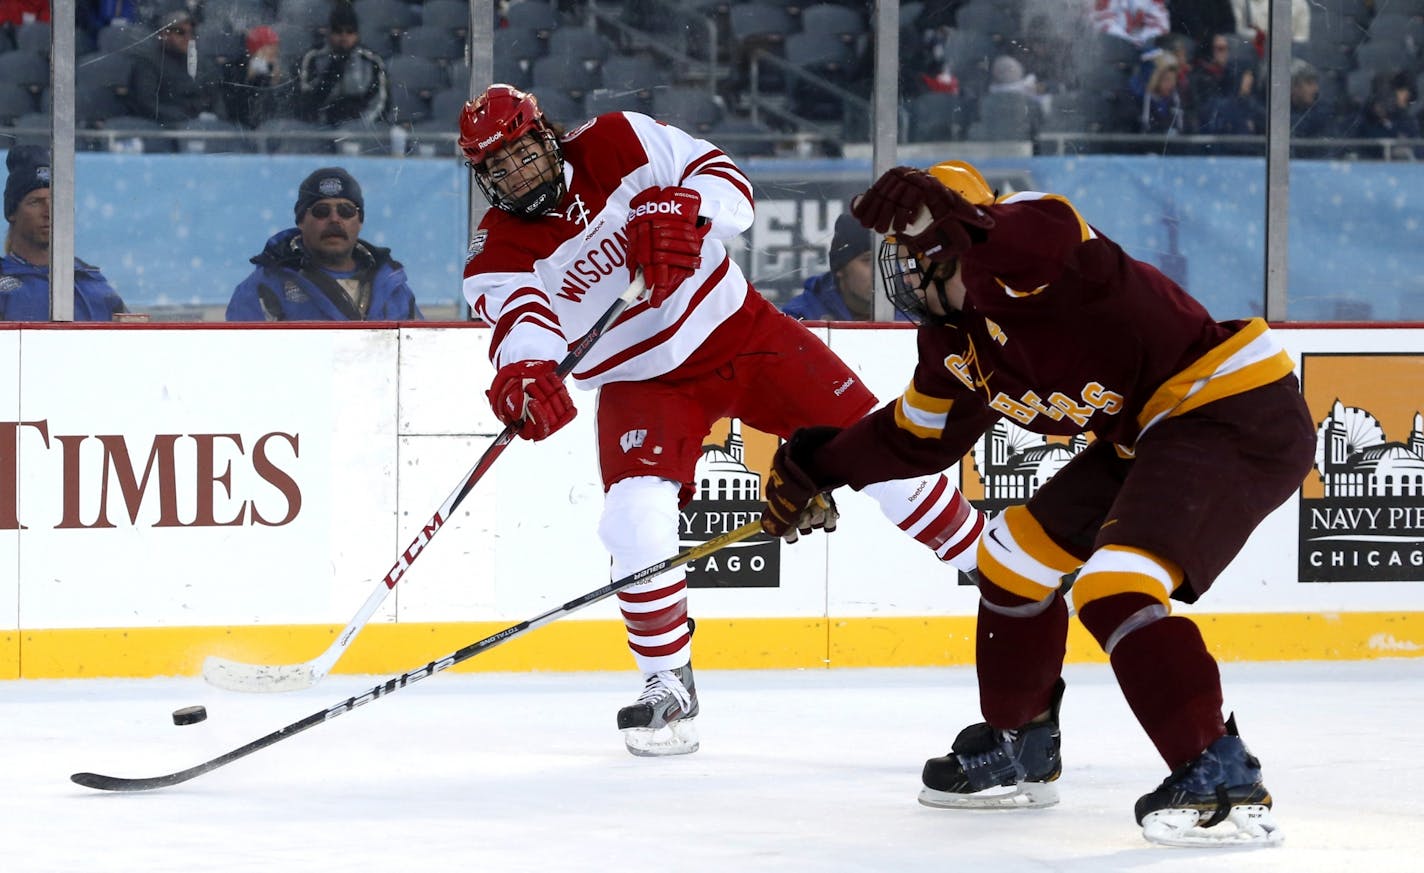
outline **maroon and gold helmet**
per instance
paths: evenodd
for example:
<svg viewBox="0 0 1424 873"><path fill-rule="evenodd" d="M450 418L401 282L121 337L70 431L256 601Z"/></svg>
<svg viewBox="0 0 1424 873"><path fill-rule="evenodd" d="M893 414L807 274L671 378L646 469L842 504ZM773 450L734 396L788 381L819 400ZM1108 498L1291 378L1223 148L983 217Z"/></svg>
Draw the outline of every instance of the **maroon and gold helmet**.
<svg viewBox="0 0 1424 873"><path fill-rule="evenodd" d="M467 101L461 113L459 145L481 189L492 206L522 217L533 218L556 209L564 194L564 161L556 130L548 123L534 96L506 84L493 84L474 100ZM485 165L492 155L521 147L525 150L516 159L523 164L546 160L536 177L511 190L502 190L500 182L508 173L507 169L492 171Z"/></svg>

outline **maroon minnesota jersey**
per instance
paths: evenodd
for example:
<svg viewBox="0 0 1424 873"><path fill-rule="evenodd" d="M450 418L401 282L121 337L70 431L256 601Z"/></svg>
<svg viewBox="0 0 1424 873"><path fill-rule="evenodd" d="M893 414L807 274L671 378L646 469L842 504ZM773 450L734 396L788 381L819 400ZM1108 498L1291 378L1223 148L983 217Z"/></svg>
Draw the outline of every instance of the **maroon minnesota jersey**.
<svg viewBox="0 0 1424 873"><path fill-rule="evenodd" d="M967 293L964 306L947 325L924 325L917 331L919 361L911 384L900 397L841 434L816 455L823 481L845 482L854 486L943 469L961 458L996 418L1004 416L1028 431L1051 435L1089 433L1116 446L1127 457L1139 438L1157 421L1280 379L1294 368L1261 319L1217 324L1197 301L1152 266L1133 259L1084 220L1067 200L1055 195L1022 191L984 207L997 222L985 242L973 246L960 260Z"/></svg>

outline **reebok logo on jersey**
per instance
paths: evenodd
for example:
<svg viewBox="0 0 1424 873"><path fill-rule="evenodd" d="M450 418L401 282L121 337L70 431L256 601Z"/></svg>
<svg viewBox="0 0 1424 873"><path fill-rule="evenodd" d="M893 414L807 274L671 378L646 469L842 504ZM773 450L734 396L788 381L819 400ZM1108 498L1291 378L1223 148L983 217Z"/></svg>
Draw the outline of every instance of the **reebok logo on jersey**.
<svg viewBox="0 0 1424 873"><path fill-rule="evenodd" d="M853 377L848 379L834 389L834 396L840 397L855 384L855 380Z"/></svg>
<svg viewBox="0 0 1424 873"><path fill-rule="evenodd" d="M635 218L642 215L658 213L682 216L682 204L664 201L643 204L630 211L628 218L630 222Z"/></svg>
<svg viewBox="0 0 1424 873"><path fill-rule="evenodd" d="M647 429L635 429L624 433L619 440L619 444L626 454L636 448L643 447L647 434Z"/></svg>

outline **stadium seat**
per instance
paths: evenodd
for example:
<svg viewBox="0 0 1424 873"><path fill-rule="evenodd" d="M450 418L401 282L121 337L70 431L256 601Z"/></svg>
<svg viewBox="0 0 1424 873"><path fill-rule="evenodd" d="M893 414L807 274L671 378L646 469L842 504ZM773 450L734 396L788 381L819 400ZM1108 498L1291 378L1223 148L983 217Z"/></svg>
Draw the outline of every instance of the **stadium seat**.
<svg viewBox="0 0 1424 873"><path fill-rule="evenodd" d="M136 25L125 23L121 21L114 21L100 30L97 36L97 46L99 51L109 53L130 51L148 38L148 31Z"/></svg>
<svg viewBox="0 0 1424 873"><path fill-rule="evenodd" d="M121 115L106 119L99 129L122 132L122 135L104 139L104 148L116 152L171 153L174 149L173 140L162 136L145 136L144 133L161 131L161 126L155 121L141 117Z"/></svg>
<svg viewBox="0 0 1424 873"><path fill-rule="evenodd" d="M778 45L784 42L785 38L797 30L796 23L790 12L784 7L754 3L738 3L729 8L730 33L734 44L745 50L758 45L767 44Z"/></svg>
<svg viewBox="0 0 1424 873"><path fill-rule="evenodd" d="M222 154L243 153L252 151L252 143L247 136L248 132L238 124L217 119L191 119L182 129L189 132L206 132L220 135L210 138L184 138L177 141L177 152L190 154Z"/></svg>
<svg viewBox="0 0 1424 873"><path fill-rule="evenodd" d="M408 144L409 153L425 157L448 157L457 155L457 147L452 137L454 130L448 121L439 118L432 119L414 124L409 135Z"/></svg>
<svg viewBox="0 0 1424 873"><path fill-rule="evenodd" d="M453 130L468 99L466 85L462 84L438 92L431 97L430 102L431 113L430 120L443 121L449 129Z"/></svg>
<svg viewBox="0 0 1424 873"><path fill-rule="evenodd" d="M245 38L242 34L214 29L212 30L205 29L196 42L199 55L210 59L220 67L242 62L246 58Z"/></svg>
<svg viewBox="0 0 1424 873"><path fill-rule="evenodd" d="M961 132L966 125L967 110L960 96L943 92L927 92L912 98L909 105L909 127L907 137L909 142L931 142L956 140L961 138Z"/></svg>
<svg viewBox="0 0 1424 873"><path fill-rule="evenodd" d="M979 102L979 121L970 128L977 133L971 137L993 142L1032 140L1036 134L1041 121L1041 108L1031 97L1015 92L987 93Z"/></svg>
<svg viewBox="0 0 1424 873"><path fill-rule="evenodd" d="M492 82L509 84L521 89L527 89L529 85L532 60L524 60L496 51L493 60ZM452 74L451 81L455 83L455 78ZM468 82L468 71L464 80Z"/></svg>
<svg viewBox="0 0 1424 873"><path fill-rule="evenodd" d="M8 140L8 147L20 145L36 145L46 147L50 146L50 133L52 126L52 117L46 113L29 113L15 118L12 122L13 128L30 131L26 133L11 134L13 138ZM81 142L76 138L77 145Z"/></svg>
<svg viewBox="0 0 1424 873"><path fill-rule="evenodd" d="M599 69L607 58L613 53L613 47L607 39L591 29L580 27L565 27L553 32L548 38L548 55L558 57L563 57L582 62L585 68L591 70Z"/></svg>
<svg viewBox="0 0 1424 873"><path fill-rule="evenodd" d="M0 83L0 125L8 126L12 124L16 118L31 114L35 111L35 102L34 95L24 88L7 83Z"/></svg>
<svg viewBox="0 0 1424 873"><path fill-rule="evenodd" d="M82 126L97 126L108 119L125 115L130 111L126 101L107 85L87 82L77 82L75 88L75 121Z"/></svg>
<svg viewBox="0 0 1424 873"><path fill-rule="evenodd" d="M464 42L448 29L434 26L418 26L407 29L400 39L400 54L410 56L417 56L437 61L445 62L464 58L466 46Z"/></svg>
<svg viewBox="0 0 1424 873"><path fill-rule="evenodd" d="M573 57L551 54L546 57L535 59L531 71L531 89L541 98L555 91L581 103L587 93L602 86L600 71L587 69L582 61Z"/></svg>
<svg viewBox="0 0 1424 873"><path fill-rule="evenodd" d="M541 109L550 120L566 127L571 127L585 120L588 116L581 101L576 100L559 91L552 91L546 94L538 94L537 98Z"/></svg>
<svg viewBox="0 0 1424 873"><path fill-rule="evenodd" d="M0 54L0 81L17 85L29 90L31 94L37 95L48 86L50 76L49 65L46 59L32 52L17 50Z"/></svg>
<svg viewBox="0 0 1424 873"><path fill-rule="evenodd" d="M316 137L304 136L287 136L287 134L305 134L320 133L329 134L329 131L311 123L289 118L276 118L263 122L257 129L255 139L259 144L263 144L267 153L280 154L329 154L334 150L329 136Z"/></svg>
<svg viewBox="0 0 1424 873"><path fill-rule="evenodd" d="M856 71L857 57L852 46L844 42L835 33L796 33L787 37L785 44L785 59L803 72L840 88L848 88ZM845 106L839 97L796 76L791 76L788 91L792 111L801 117L813 120L841 120L845 115Z"/></svg>
<svg viewBox="0 0 1424 873"><path fill-rule="evenodd" d="M415 5L398 0L356 0L353 6L359 20L363 42L377 32L383 33L391 39L397 39L406 29L416 26L420 23L420 16Z"/></svg>
<svg viewBox="0 0 1424 873"><path fill-rule="evenodd" d="M1404 42L1401 34L1398 39L1375 39L1361 44L1355 48L1355 59L1360 69L1382 74L1390 74L1415 68L1414 60L1411 52Z"/></svg>
<svg viewBox="0 0 1424 873"><path fill-rule="evenodd" d="M76 63L76 87L87 85L106 87L121 97L127 94L131 79L132 67L132 59L130 55L122 53L107 53L98 52L79 58Z"/></svg>
<svg viewBox="0 0 1424 873"><path fill-rule="evenodd" d="M776 153L775 133L764 124L746 119L725 119L713 125L707 133L706 138L737 159L752 157L773 157Z"/></svg>
<svg viewBox="0 0 1424 873"><path fill-rule="evenodd" d="M612 55L604 61L602 69L603 87L615 92L635 92L646 102L650 102L652 89L664 83L668 77L651 58L639 55L620 55Z"/></svg>
<svg viewBox="0 0 1424 873"><path fill-rule="evenodd" d="M610 89L605 86L591 91L585 96L584 103L585 110L589 117L593 117L612 112L632 111L647 114L650 109L650 100L643 98L638 91Z"/></svg>
<svg viewBox="0 0 1424 873"><path fill-rule="evenodd" d="M863 14L857 10L834 3L818 3L802 9L800 20L802 33L811 34L831 34L848 44L853 45L869 32Z"/></svg>
<svg viewBox="0 0 1424 873"><path fill-rule="evenodd" d="M333 141L336 153L349 156L383 156L391 153L392 147L390 136L391 126L381 123L368 122L361 119L351 119L336 126Z"/></svg>
<svg viewBox="0 0 1424 873"><path fill-rule="evenodd" d="M723 109L705 88L688 86L667 86L653 90L652 115L658 120L675 126L700 137L708 132L723 119Z"/></svg>
<svg viewBox="0 0 1424 873"><path fill-rule="evenodd" d="M556 9L552 4L543 0L521 0L506 8L505 19L509 27L535 29L545 39L560 27L560 22ZM500 39L496 35L496 43Z"/></svg>
<svg viewBox="0 0 1424 873"><path fill-rule="evenodd" d="M450 87L445 71L437 62L426 57L402 53L394 56L387 61L387 74L392 92L400 87L419 94L423 100L429 100L438 92Z"/></svg>
<svg viewBox="0 0 1424 873"><path fill-rule="evenodd" d="M32 52L48 59L50 55L51 39L51 27L48 22L32 21L18 27L14 34L14 38L16 50Z"/></svg>
<svg viewBox="0 0 1424 873"><path fill-rule="evenodd" d="M323 29L327 26L331 11L331 0L278 0L275 20L288 25L303 25L314 30Z"/></svg>
<svg viewBox="0 0 1424 873"><path fill-rule="evenodd" d="M463 43L469 32L470 18L470 5L462 0L427 0L421 8L421 22L423 26L442 28L451 32Z"/></svg>

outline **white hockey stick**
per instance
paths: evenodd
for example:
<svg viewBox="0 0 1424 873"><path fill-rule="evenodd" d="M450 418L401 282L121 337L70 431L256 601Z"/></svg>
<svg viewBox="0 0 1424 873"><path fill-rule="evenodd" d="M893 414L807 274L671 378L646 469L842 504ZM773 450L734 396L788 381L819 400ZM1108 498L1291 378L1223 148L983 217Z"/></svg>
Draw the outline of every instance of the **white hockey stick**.
<svg viewBox="0 0 1424 873"><path fill-rule="evenodd" d="M203 678L212 685L229 690L248 692L277 692L308 688L320 682L331 670L415 560L517 433L521 425L521 421L506 427L422 528L329 648L314 659L297 664L277 665L251 664L214 656L207 657L202 668ZM557 371L561 378L571 372L627 306L643 293L645 285L641 272L558 365Z"/></svg>

